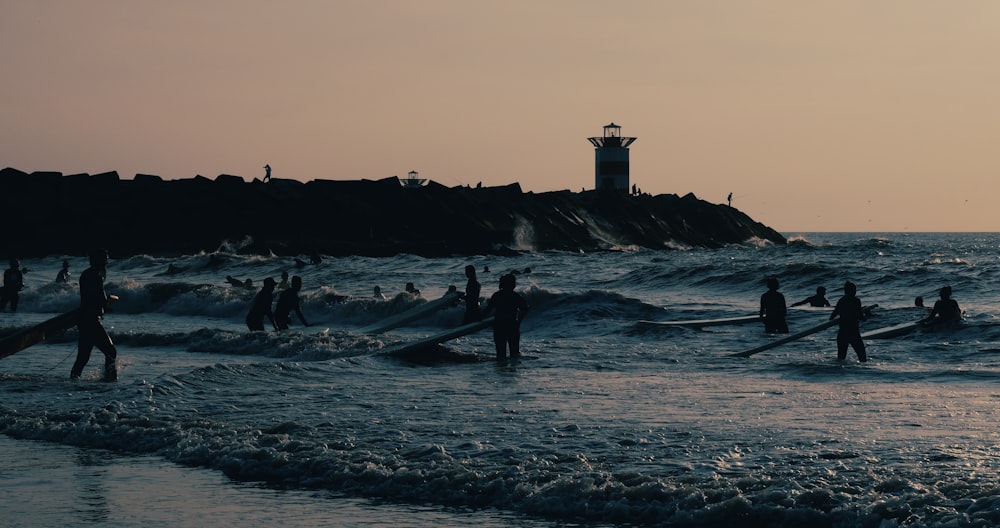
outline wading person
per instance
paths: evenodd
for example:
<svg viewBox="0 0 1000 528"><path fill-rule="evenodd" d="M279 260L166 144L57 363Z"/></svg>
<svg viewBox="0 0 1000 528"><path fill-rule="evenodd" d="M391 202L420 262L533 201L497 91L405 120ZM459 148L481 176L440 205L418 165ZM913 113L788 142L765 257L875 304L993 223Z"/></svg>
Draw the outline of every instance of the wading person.
<svg viewBox="0 0 1000 528"><path fill-rule="evenodd" d="M844 286L844 296L839 299L830 317L832 319L839 317L839 327L837 339L838 360L846 359L848 344L853 348L860 362L866 362L867 358L865 346L860 331L860 322L866 318L860 299L856 295L856 285L848 280Z"/></svg>
<svg viewBox="0 0 1000 528"><path fill-rule="evenodd" d="M108 257L107 250L96 250L89 256L90 266L80 274L79 282L81 300L78 319L78 354L70 375L71 379L79 379L90 357L93 347L97 347L105 356L104 381L109 382L117 380L117 368L116 364L117 350L102 324L103 316L111 299L105 292L104 283L106 278Z"/></svg>
<svg viewBox="0 0 1000 528"><path fill-rule="evenodd" d="M516 279L513 274L506 274L499 279L499 291L494 293L482 314L483 319L492 312L496 312L493 329L497 360L506 358L508 347L511 358L518 358L520 354L520 323L528 310L528 306L523 296L515 291Z"/></svg>

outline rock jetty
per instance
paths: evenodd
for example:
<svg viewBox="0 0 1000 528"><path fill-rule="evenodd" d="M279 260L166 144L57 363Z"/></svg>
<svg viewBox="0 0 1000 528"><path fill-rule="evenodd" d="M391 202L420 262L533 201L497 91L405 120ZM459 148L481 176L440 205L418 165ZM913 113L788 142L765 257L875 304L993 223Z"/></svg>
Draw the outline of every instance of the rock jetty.
<svg viewBox="0 0 1000 528"><path fill-rule="evenodd" d="M636 247L663 249L683 247L713 248L755 240L786 244L785 237L736 209L700 200L693 195L632 195L604 191L524 193L518 184L488 188L446 187L432 182L420 188L404 188L396 177L379 180L314 180L306 183L293 180L249 181L234 175L171 180L139 173L132 180L120 179L117 173L63 175L57 172L24 172L8 167L0 171L4 229L0 233L0 246L6 256L33 257L85 253L90 247L105 246L114 254L184 254L216 251L223 243L236 244L242 252L279 255L384 256L407 253L429 256L497 254L544 250L597 251Z"/></svg>

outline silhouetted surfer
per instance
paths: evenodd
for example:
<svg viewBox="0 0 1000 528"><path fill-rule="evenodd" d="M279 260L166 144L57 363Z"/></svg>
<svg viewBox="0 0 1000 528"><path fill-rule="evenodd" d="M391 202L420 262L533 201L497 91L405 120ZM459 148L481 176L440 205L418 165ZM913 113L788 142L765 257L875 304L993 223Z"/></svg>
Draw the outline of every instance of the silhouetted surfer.
<svg viewBox="0 0 1000 528"><path fill-rule="evenodd" d="M482 318L486 317L495 310L496 314L494 319L493 332L497 359L505 359L508 347L512 358L520 357L520 323L529 308L523 296L515 291L516 283L516 277L510 273L501 277L499 281L499 291L493 294L487 306L482 313Z"/></svg>
<svg viewBox="0 0 1000 528"><path fill-rule="evenodd" d="M788 333L788 328L786 318L787 310L784 296L778 291L779 287L779 282L777 278L770 276L767 280L768 291L762 294L760 302L760 315L764 322L766 333Z"/></svg>
<svg viewBox="0 0 1000 528"><path fill-rule="evenodd" d="M5 271L3 277L3 287L0 291L0 312L10 303L11 312L16 312L19 300L19 293L23 288L23 271L20 267L19 259L13 258L10 261L10 268Z"/></svg>
<svg viewBox="0 0 1000 528"><path fill-rule="evenodd" d="M463 318L463 324L467 324L481 319L480 308L480 299L481 287L476 276L476 268L472 265L465 266L465 275L468 279L464 296L465 306L465 310Z"/></svg>
<svg viewBox="0 0 1000 528"><path fill-rule="evenodd" d="M71 379L78 379L89 360L92 350L96 346L105 356L104 381L117 381L117 369L116 364L117 350L102 324L102 319L110 300L104 289L104 282L106 278L108 257L107 250L93 251L89 257L90 267L82 272L79 279L81 300L78 319L78 354L70 375Z"/></svg>
<svg viewBox="0 0 1000 528"><path fill-rule="evenodd" d="M948 325L953 325L959 322L962 316L960 307L955 299L951 299L952 289L950 286L945 286L939 290L940 299L936 301L928 317L921 321L923 324Z"/></svg>
<svg viewBox="0 0 1000 528"><path fill-rule="evenodd" d="M792 307L808 304L812 307L827 307L832 306L825 296L826 292L826 287L819 286L816 290L816 294L798 302L791 304Z"/></svg>
<svg viewBox="0 0 1000 528"><path fill-rule="evenodd" d="M837 338L838 359L842 360L846 359L848 344L852 347L857 355L860 362L867 362L865 345L860 332L860 322L866 318L860 299L856 295L856 284L846 280L844 287L844 296L839 299L830 317L831 320L840 316Z"/></svg>
<svg viewBox="0 0 1000 528"><path fill-rule="evenodd" d="M62 267L57 274L55 281L57 283L68 283L70 275L69 268L69 264L68 260L63 260Z"/></svg>
<svg viewBox="0 0 1000 528"><path fill-rule="evenodd" d="M264 331L264 317L266 316L270 321L272 325L277 330L274 314L272 310L273 295L276 283L273 278L268 277L264 279L262 288L255 297L250 310L246 318L246 323L250 331Z"/></svg>
<svg viewBox="0 0 1000 528"><path fill-rule="evenodd" d="M301 309L301 301L298 294L302 286L302 280L300 276L293 276L291 280L291 287L280 293L274 313L275 325L278 330L286 330L289 326L291 322L291 312L294 311L304 326L309 326L309 324L305 319Z"/></svg>

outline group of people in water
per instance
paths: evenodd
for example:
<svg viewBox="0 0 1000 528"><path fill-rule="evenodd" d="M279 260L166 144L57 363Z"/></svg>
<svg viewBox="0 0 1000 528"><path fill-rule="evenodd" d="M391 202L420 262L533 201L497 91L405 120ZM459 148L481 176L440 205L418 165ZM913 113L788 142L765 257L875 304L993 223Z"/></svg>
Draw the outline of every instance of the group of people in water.
<svg viewBox="0 0 1000 528"><path fill-rule="evenodd" d="M465 292L459 297L464 304L463 324L473 323L493 315L493 334L497 359L507 358L508 352L511 358L520 357L520 323L529 308L524 297L516 291L516 272L507 273L500 277L498 291L491 296L485 307L481 307L481 286L474 266L469 265L464 269L467 280ZM280 331L288 328L292 320L291 313L295 313L304 326L310 326L303 315L299 293L302 287L302 278L294 275L289 286L287 272L282 272L282 284L277 283L272 277L264 278L262 287L255 296L246 319L246 325L252 331L265 331L265 318L270 322L274 329ZM227 275L226 281L236 288L254 288L252 279L242 281ZM401 295L418 298L421 292L409 281ZM387 300L380 286L374 286L374 296L376 300ZM276 289L281 290L275 306L274 299ZM524 273L530 273L530 268L526 268Z"/></svg>
<svg viewBox="0 0 1000 528"><path fill-rule="evenodd" d="M867 318L868 313L857 296L857 287L851 280L844 283L844 294L837 302L830 316L831 321L838 318L837 355L840 360L845 360L848 347L853 349L860 362L867 362L867 354L860 330L860 323ZM788 333L787 310L784 295L778 291L780 285L777 277L769 277L766 281L767 291L761 295L759 313L767 333L778 334ZM919 321L921 325L949 325L960 321L962 316L958 302L951 298L952 289L949 285L939 289L940 299L936 302L929 315ZM808 305L814 307L830 307L830 303L826 298L826 288L818 287L815 294L790 306ZM923 307L922 297L917 297L915 301L916 306Z"/></svg>

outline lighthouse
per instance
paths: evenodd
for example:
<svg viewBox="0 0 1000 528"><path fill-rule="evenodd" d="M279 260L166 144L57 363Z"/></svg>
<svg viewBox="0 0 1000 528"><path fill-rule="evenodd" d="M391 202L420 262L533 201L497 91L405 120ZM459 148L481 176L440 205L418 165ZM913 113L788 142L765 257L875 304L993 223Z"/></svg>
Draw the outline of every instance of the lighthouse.
<svg viewBox="0 0 1000 528"><path fill-rule="evenodd" d="M603 137L592 137L587 139L595 146L595 189L600 190L616 190L628 192L629 186L629 145L638 138L632 137L621 137L621 127L613 122L603 127L604 132Z"/></svg>

